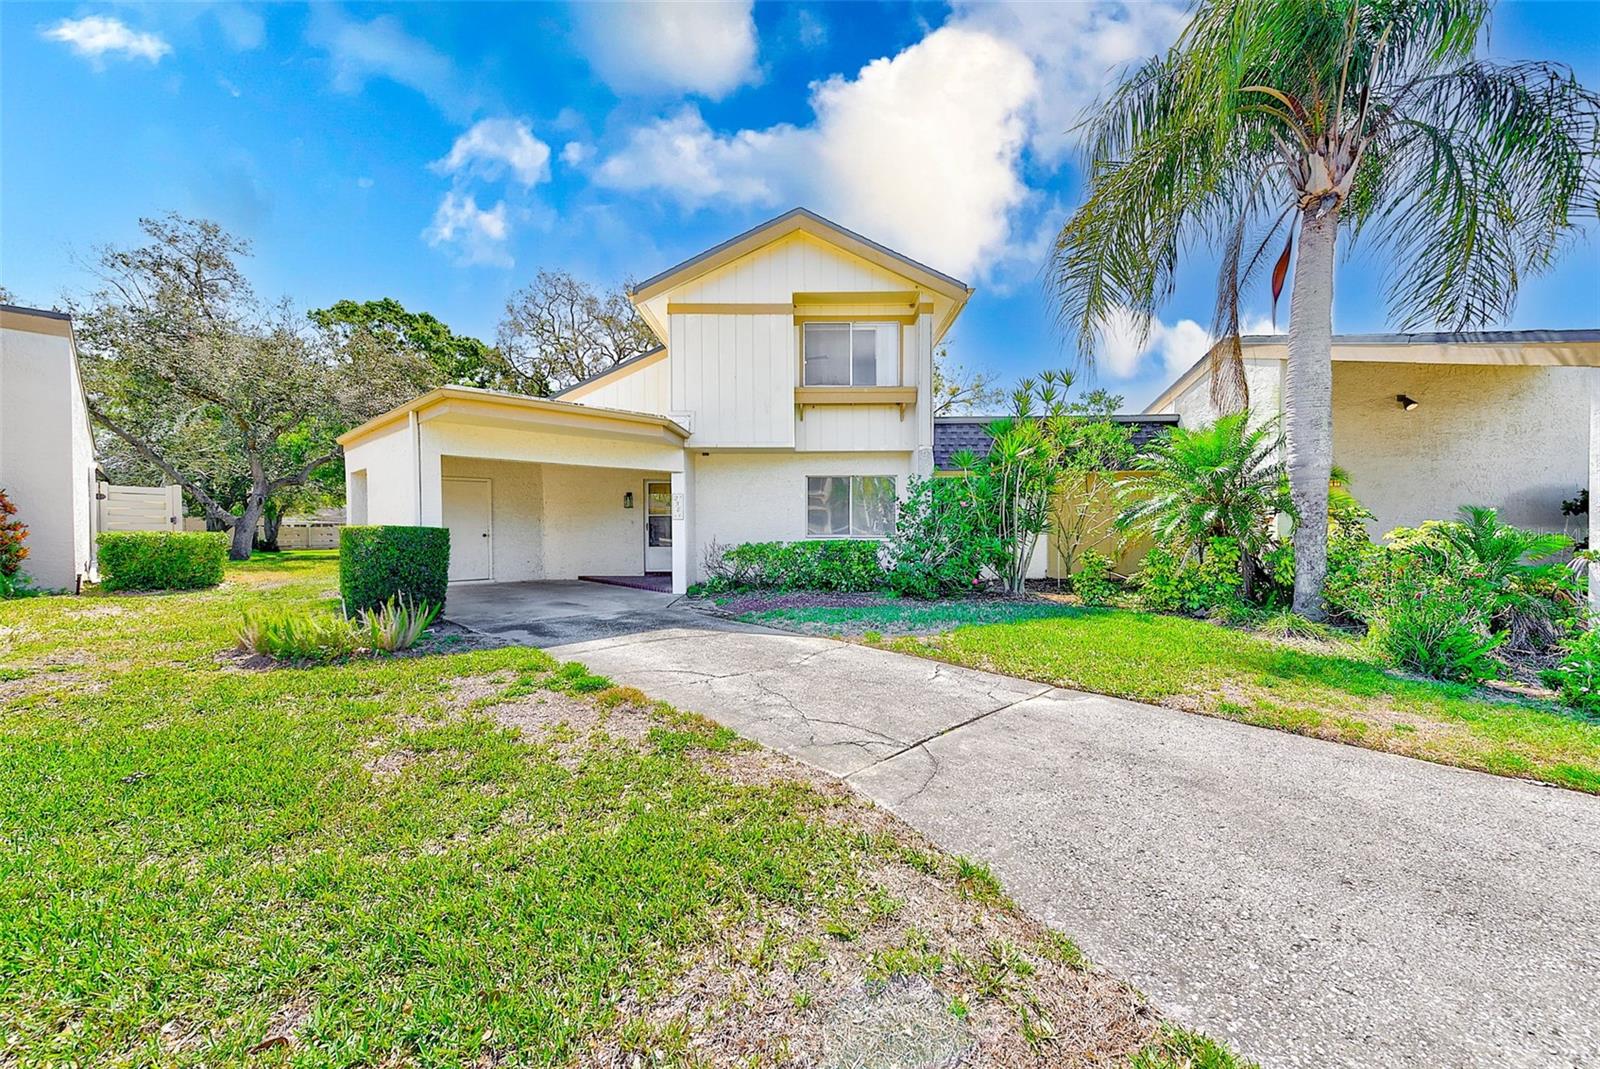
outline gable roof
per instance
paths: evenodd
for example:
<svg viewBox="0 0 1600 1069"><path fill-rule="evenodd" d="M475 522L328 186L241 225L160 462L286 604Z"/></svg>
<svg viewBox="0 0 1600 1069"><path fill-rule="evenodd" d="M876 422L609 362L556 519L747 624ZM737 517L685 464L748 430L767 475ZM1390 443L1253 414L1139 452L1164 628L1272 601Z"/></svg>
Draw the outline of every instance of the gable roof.
<svg viewBox="0 0 1600 1069"><path fill-rule="evenodd" d="M951 460L953 455L966 450L981 458L987 455L993 444L987 429L992 422L1007 417L996 415L936 417L934 423L933 453L935 471L958 470ZM1152 440L1178 424L1177 415L1119 415L1110 417L1116 422L1132 426L1132 442L1136 451L1142 451Z"/></svg>
<svg viewBox="0 0 1600 1069"><path fill-rule="evenodd" d="M803 207L796 207L636 284L628 294L637 303L659 294L671 286L709 272L763 245L794 232L804 232L837 245L871 262L909 278L958 302L963 302L974 292L966 283L863 236Z"/></svg>
<svg viewBox="0 0 1600 1069"><path fill-rule="evenodd" d="M441 410L485 414L495 409L522 414L530 418L539 418L571 428L602 430L617 427L659 432L680 444L690 433L671 419L657 415L555 400L510 392L463 386L444 386L429 391L338 436L335 441L342 447L347 448L407 420L410 414Z"/></svg>
<svg viewBox="0 0 1600 1069"><path fill-rule="evenodd" d="M639 364L661 355L665 350L665 346L657 345L647 351L637 354L591 375L575 383L554 392L551 398L560 398L580 389L632 370Z"/></svg>

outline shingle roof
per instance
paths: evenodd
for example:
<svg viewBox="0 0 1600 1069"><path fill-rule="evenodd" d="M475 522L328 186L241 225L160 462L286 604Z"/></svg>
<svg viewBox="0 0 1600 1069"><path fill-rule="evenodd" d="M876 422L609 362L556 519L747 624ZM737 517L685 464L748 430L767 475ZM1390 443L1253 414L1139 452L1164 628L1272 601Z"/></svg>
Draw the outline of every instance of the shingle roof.
<svg viewBox="0 0 1600 1069"><path fill-rule="evenodd" d="M992 444L986 428L1002 416L983 416L939 417L935 419L933 449L935 470L955 470L950 458L955 454L967 450L979 457L986 456ZM1178 423L1178 416L1169 414L1152 415L1117 415L1112 417L1116 422L1132 425L1132 440L1136 450L1143 450L1148 443Z"/></svg>

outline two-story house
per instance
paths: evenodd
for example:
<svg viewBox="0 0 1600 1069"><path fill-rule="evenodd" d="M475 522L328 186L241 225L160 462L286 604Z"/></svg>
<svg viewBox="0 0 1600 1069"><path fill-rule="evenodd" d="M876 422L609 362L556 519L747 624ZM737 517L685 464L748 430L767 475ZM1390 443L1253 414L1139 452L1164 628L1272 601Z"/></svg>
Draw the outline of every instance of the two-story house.
<svg viewBox="0 0 1600 1069"><path fill-rule="evenodd" d="M459 387L436 389L342 436L345 451L349 522L442 525L451 530L451 581L501 581L666 574L677 593L699 579L707 546L751 541L884 537L911 476L933 474L936 442L931 393L933 351L973 293L964 283L802 209L795 209L640 283L630 297L663 345L548 399Z"/></svg>

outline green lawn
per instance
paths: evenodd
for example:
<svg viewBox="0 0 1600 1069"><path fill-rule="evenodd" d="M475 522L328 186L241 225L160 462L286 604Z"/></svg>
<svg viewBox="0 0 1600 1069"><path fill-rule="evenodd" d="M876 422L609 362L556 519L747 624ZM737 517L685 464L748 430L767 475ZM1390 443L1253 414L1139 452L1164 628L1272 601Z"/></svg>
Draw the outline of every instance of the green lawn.
<svg viewBox="0 0 1600 1069"><path fill-rule="evenodd" d="M1600 793L1600 725L1552 703L1511 699L1464 686L1425 681L1388 670L1356 641L1288 642L1195 619L1117 609L1086 609L1054 603L958 602L929 604L888 599L880 603L849 607L744 608L743 618L804 630L888 638L894 649L1072 688L1119 696L1445 763Z"/></svg>
<svg viewBox="0 0 1600 1069"><path fill-rule="evenodd" d="M528 649L438 645L423 656L364 659L323 667L252 670L223 653L244 605L327 601L336 581L332 555L298 552L231 567L223 588L192 594L44 598L0 604L0 1062L22 1065L772 1064L811 1053L850 1016L837 1011L852 991L883 999L921 991L954 1034L992 1064L1234 1065L1228 1054L1141 1014L1136 992L1083 962L1075 947L1016 912L983 868L945 856L848 792L704 722Z"/></svg>

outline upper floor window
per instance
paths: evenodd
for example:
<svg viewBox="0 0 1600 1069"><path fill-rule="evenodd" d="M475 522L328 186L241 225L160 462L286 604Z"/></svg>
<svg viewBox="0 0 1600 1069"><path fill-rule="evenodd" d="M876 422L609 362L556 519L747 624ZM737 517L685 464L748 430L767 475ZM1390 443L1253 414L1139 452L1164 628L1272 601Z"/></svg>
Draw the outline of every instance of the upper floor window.
<svg viewBox="0 0 1600 1069"><path fill-rule="evenodd" d="M896 323L859 322L819 322L803 324L804 386L899 386L900 328Z"/></svg>

